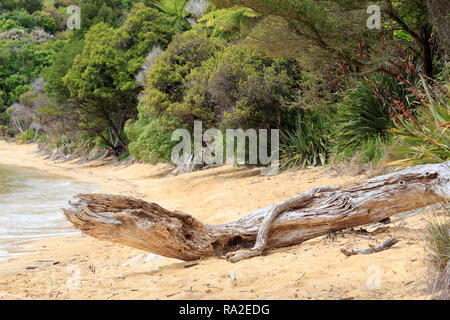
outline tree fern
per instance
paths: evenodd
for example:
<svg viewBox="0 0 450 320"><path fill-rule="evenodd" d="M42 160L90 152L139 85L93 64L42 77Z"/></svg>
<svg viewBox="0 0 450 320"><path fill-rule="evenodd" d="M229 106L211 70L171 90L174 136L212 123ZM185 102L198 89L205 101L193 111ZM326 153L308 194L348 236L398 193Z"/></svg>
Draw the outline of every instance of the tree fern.
<svg viewBox="0 0 450 320"><path fill-rule="evenodd" d="M248 8L238 7L237 7L212 11L206 14L198 21L201 26L209 31L212 36L216 36L228 39L233 38L238 38L241 36L242 30L249 26L260 18L259 14Z"/></svg>
<svg viewBox="0 0 450 320"><path fill-rule="evenodd" d="M188 20L190 13L186 12L186 8L191 0L150 0L149 3L150 5L172 17L174 21L174 26L179 32L184 31L190 29L190 24Z"/></svg>

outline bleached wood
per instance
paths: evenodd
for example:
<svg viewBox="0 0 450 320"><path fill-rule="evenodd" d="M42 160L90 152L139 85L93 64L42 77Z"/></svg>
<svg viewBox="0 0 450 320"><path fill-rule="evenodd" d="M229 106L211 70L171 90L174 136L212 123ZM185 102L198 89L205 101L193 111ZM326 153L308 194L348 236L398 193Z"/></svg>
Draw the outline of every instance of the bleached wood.
<svg viewBox="0 0 450 320"><path fill-rule="evenodd" d="M450 162L419 166L371 179L361 185L341 190L337 187L316 188L293 198L255 211L243 217L224 224L216 225L208 225L185 213L165 209L157 204L123 196L96 194L77 195L70 203L71 208L63 210L67 219L86 234L101 239L123 244L164 256L188 261L207 256L226 257L233 262L261 254L264 250L294 245L331 232L380 221L395 214L450 200Z"/></svg>

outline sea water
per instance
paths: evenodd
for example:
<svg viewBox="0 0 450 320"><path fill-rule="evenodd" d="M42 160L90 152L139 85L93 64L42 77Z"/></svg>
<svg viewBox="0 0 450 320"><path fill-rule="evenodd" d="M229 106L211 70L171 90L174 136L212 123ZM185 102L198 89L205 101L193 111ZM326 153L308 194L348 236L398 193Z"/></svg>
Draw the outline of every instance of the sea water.
<svg viewBox="0 0 450 320"><path fill-rule="evenodd" d="M95 186L76 182L69 179L53 175L31 168L0 165L0 260L4 260L17 255L34 251L33 247L27 245L28 242L49 237L53 237L77 233L76 229L66 220L61 209L68 206L68 202L75 194L95 192Z"/></svg>

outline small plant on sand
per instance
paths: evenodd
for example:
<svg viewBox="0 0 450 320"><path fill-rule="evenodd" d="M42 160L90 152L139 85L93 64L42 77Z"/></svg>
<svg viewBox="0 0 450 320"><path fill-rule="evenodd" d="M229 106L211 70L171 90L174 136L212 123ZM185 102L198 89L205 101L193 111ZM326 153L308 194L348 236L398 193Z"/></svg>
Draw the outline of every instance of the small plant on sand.
<svg viewBox="0 0 450 320"><path fill-rule="evenodd" d="M426 219L426 225L423 236L428 259L429 290L433 298L449 300L450 298L450 215L450 203L447 202L442 208L443 210L439 210Z"/></svg>
<svg viewBox="0 0 450 320"><path fill-rule="evenodd" d="M35 140L36 136L36 135L35 131L31 130L27 130L25 131L19 135L18 139L18 143L20 144L24 144L29 143Z"/></svg>

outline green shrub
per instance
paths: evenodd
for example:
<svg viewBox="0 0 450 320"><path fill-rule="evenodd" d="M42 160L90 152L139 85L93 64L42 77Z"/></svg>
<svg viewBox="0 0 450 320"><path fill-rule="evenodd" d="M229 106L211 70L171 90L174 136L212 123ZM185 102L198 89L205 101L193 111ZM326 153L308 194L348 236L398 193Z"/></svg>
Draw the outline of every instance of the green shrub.
<svg viewBox="0 0 450 320"><path fill-rule="evenodd" d="M36 135L35 131L31 130L27 130L25 131L19 135L18 140L18 144L24 144L29 143L34 141Z"/></svg>
<svg viewBox="0 0 450 320"><path fill-rule="evenodd" d="M206 29L211 36L223 38L229 40L233 40L241 38L244 33L249 30L251 26L261 18L259 14L249 8L239 7L235 7L231 8L228 8L216 10L212 10L201 18L198 22L197 28Z"/></svg>
<svg viewBox="0 0 450 320"><path fill-rule="evenodd" d="M35 11L42 10L43 6L43 0L17 0L17 4L19 8L24 9L31 14L35 12Z"/></svg>
<svg viewBox="0 0 450 320"><path fill-rule="evenodd" d="M48 13L46 12L42 12L38 11L40 12L36 12L32 15L35 20L37 25L38 26L44 30L49 33L55 33L57 28L57 26L56 22L52 16Z"/></svg>
<svg viewBox="0 0 450 320"><path fill-rule="evenodd" d="M291 131L282 131L281 135L280 158L282 168L291 167L297 167L304 168L310 166L325 165L329 159L330 151L329 128L326 117L323 112L306 110L301 119L298 117L295 129Z"/></svg>
<svg viewBox="0 0 450 320"><path fill-rule="evenodd" d="M340 162L351 159L356 163L354 164L361 165L371 163L375 165L379 165L381 161L384 157L389 148L390 142L390 138L388 137L383 138L378 136L369 139L360 141L358 145L349 146L348 148L340 152L336 152L336 148L335 146L332 152L333 154L333 161L337 163Z"/></svg>
<svg viewBox="0 0 450 320"><path fill-rule="evenodd" d="M171 141L171 132L162 122L159 118L149 119L151 118L142 117L133 124L130 120L125 127L125 132L130 141L129 148L129 153L137 159L142 161L155 163L159 161L169 161L171 157L171 152L176 143Z"/></svg>
<svg viewBox="0 0 450 320"><path fill-rule="evenodd" d="M36 22L32 15L30 15L27 11L23 10L14 10L0 15L0 32L3 31L9 30L13 28L21 28L30 30L36 26ZM5 22L9 20L11 22Z"/></svg>
<svg viewBox="0 0 450 320"><path fill-rule="evenodd" d="M192 70L199 67L202 63L210 58L224 47L224 42L218 39L208 38L205 33L192 30L174 37L173 41L169 45L167 49L155 63L147 76L148 81L144 96L141 102L142 106L141 111L151 116L156 117L164 115L169 108L173 104L181 103L186 89L184 85L185 80Z"/></svg>
<svg viewBox="0 0 450 320"><path fill-rule="evenodd" d="M338 127L335 134L336 140L336 152L339 153L349 149L361 147L363 143L377 139L385 139L387 136L387 131L394 125L391 116L394 111L392 104L395 99L407 110L413 108L413 104L415 100L406 86L400 83L396 79L380 74L376 74L369 79L357 81L354 88L347 91L341 102L338 106Z"/></svg>
<svg viewBox="0 0 450 320"><path fill-rule="evenodd" d="M300 73L296 62L280 58L276 59L266 58L256 51L247 49L239 45L228 46L224 51L202 64L200 68L195 69L187 78L186 85L187 89L183 103L173 105L168 109L172 116L179 118L185 123L192 124L194 120L202 120L206 126L216 126L223 124L228 127L255 128L276 128L294 126L294 112L290 106L298 97L298 84L300 80Z"/></svg>

